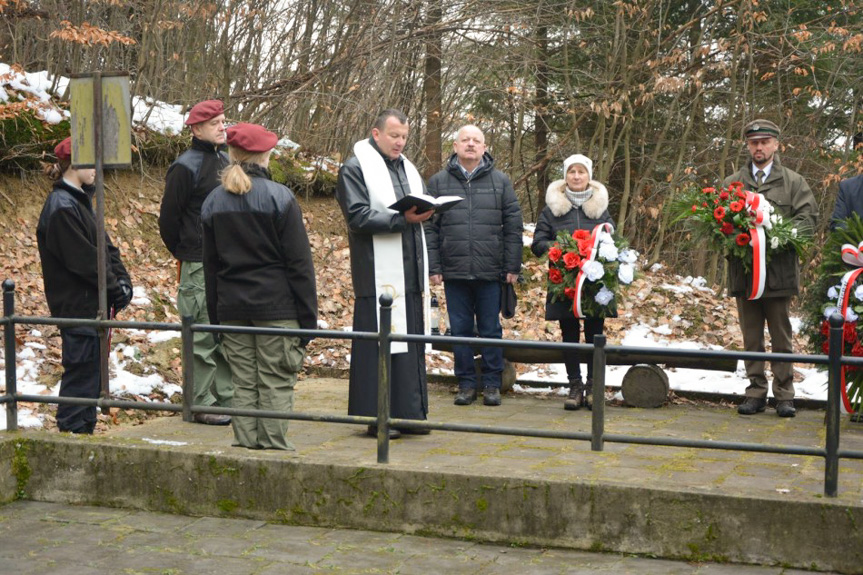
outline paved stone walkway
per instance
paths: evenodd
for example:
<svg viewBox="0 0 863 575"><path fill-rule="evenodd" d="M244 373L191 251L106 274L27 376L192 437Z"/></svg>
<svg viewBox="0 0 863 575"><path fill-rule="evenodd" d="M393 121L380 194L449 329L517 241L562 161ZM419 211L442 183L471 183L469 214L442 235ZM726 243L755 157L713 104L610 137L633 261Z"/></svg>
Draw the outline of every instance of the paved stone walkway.
<svg viewBox="0 0 863 575"><path fill-rule="evenodd" d="M240 519L198 518L139 511L20 501L0 507L0 573L7 575L103 575L110 572L128 575L258 575L332 573L344 574L491 575L600 574L683 575L803 575L803 571L773 567L758 567L728 564L690 563L608 554L552 549L537 549L478 544L472 542L376 532L290 526Z"/></svg>

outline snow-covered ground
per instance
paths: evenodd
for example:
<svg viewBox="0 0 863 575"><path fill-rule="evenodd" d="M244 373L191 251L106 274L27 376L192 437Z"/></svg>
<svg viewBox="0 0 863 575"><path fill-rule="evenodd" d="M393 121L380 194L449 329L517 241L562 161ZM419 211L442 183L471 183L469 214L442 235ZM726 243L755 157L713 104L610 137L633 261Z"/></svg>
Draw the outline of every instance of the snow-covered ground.
<svg viewBox="0 0 863 575"><path fill-rule="evenodd" d="M7 64L0 62L0 103L6 103L29 100L29 104L44 121L51 124L57 124L70 116L69 111L61 108L56 102L65 94L69 84L69 79L61 76L56 79L56 87L53 77L47 71L18 73ZM148 98L132 97L133 123L137 126L143 126L152 131L168 135L182 133L185 116L182 111L182 106L169 104ZM277 149L296 149L300 145L283 136L278 142Z"/></svg>

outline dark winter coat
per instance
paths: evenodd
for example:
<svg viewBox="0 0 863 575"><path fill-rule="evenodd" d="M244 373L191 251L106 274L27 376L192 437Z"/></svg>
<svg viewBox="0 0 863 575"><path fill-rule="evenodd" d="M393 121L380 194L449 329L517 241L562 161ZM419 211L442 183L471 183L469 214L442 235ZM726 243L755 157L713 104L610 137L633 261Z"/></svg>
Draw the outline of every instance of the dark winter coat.
<svg viewBox="0 0 863 575"><path fill-rule="evenodd" d="M422 292L423 272L422 228L418 225L409 225L403 214L376 211L371 209L369 195L358 158L351 156L340 168L337 185L336 196L348 226L353 287L356 297L375 296L373 235L377 234L402 233L402 247L406 289L408 293ZM397 199L411 193L402 159L394 160L384 157ZM372 146L378 149L373 140L369 140Z"/></svg>
<svg viewBox="0 0 863 575"><path fill-rule="evenodd" d="M300 208L293 194L287 187L271 181L266 170L256 165L242 165L252 182L252 189L246 194L233 194L218 186L209 196L202 207L203 249L207 307L211 323L235 320L298 320L301 329L315 329L317 325L317 295L311 251Z"/></svg>
<svg viewBox="0 0 863 575"><path fill-rule="evenodd" d="M546 205L538 219L531 248L532 252L538 257L544 255L555 242L559 231L563 230L570 234L577 230L591 231L598 225L604 223L614 224L608 209L609 198L607 188L598 181L591 180L588 185L593 191L592 196L580 207L575 207L565 195L566 185L565 180L557 180L549 185L546 196ZM556 320L572 318L571 303L566 301L551 302L551 294L547 294L545 319Z"/></svg>
<svg viewBox="0 0 863 575"><path fill-rule="evenodd" d="M42 267L46 299L52 316L95 319L99 313L98 290L98 265L97 226L92 204L93 189L87 185L86 190L78 189L64 180L57 180L42 209L37 228L37 241ZM120 306L120 302L128 303L119 284L124 283L131 288L130 277L121 260L119 251L105 233L106 265L106 284L108 305Z"/></svg>
<svg viewBox="0 0 863 575"><path fill-rule="evenodd" d="M160 210L159 223L160 234L167 249L180 261L198 262L202 261L201 208L209 193L220 184L220 173L229 163L228 157L217 145L193 138L191 148L179 156L175 162L170 166L166 175L166 183Z"/></svg>
<svg viewBox="0 0 863 575"><path fill-rule="evenodd" d="M830 224L830 229L834 230L838 227L845 227L838 224L855 213L863 219L863 174L857 176L844 180L839 183L839 191Z"/></svg>
<svg viewBox="0 0 863 575"><path fill-rule="evenodd" d="M751 162L724 180L723 186L728 186L731 182L739 181L743 183L745 189L761 193L776 209L778 213L787 219L791 218L798 222L799 234L813 234L818 214L818 206L812 191L801 175L781 165L778 156L774 156L774 161L769 175L759 188L752 174ZM767 267L765 288L762 297L786 297L797 295L799 290L799 266L797 254L793 249L771 252L770 262ZM736 259L728 259L728 292L731 297L745 297L749 295L752 285L752 272L746 272L741 262Z"/></svg>
<svg viewBox="0 0 863 575"><path fill-rule="evenodd" d="M482 163L468 179L459 165L457 155L453 153L444 169L432 176L428 183L428 194L434 196L458 196L465 199L447 211L432 218L425 226L428 251L430 275L442 274L444 280L471 280L500 281L507 273L518 274L521 268L523 224L521 210L510 179L494 167L494 159L486 152Z"/></svg>

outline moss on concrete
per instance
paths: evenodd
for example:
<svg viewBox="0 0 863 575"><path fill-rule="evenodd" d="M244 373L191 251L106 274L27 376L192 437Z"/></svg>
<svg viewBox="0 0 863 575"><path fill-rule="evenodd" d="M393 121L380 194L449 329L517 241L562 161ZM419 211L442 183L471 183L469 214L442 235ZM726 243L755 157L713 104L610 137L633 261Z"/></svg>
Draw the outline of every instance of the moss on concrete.
<svg viewBox="0 0 863 575"><path fill-rule="evenodd" d="M16 488L15 499L27 499L27 493L26 489L32 474L32 470L28 458L28 448L29 442L25 440L20 440L15 442L14 447L14 454L12 460L12 472L16 479Z"/></svg>

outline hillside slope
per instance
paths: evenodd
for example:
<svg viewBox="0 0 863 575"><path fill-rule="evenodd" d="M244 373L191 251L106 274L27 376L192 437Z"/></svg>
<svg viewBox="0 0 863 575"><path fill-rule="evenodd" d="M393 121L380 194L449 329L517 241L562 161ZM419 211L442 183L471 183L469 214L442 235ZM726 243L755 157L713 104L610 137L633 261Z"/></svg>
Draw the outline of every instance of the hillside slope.
<svg viewBox="0 0 863 575"><path fill-rule="evenodd" d="M176 264L159 239L157 221L162 189L163 170L149 169L142 171L109 172L106 176L106 228L121 250L136 287L136 304L122 314L122 319L179 322L174 300L176 289ZM610 343L619 343L628 329L642 323L666 340L691 341L740 349L740 337L733 300L718 296L710 289L660 269L645 273L631 287L620 310L620 318L606 322ZM39 174L20 177L0 176L0 240L2 277L16 282L16 314L47 316L35 235L39 212L51 183ZM300 198L316 264L321 327L339 330L351 327L353 302L350 278L349 250L342 217L334 198ZM560 339L557 324L543 320L545 289L545 263L531 256L526 258L516 318L504 321L504 337L550 341ZM137 370L143 374L158 373L170 384L181 381L178 340L152 342L144 332L118 331L113 342L133 344L140 354ZM19 354L26 347L29 360L39 368L34 376L47 392L60 381L60 343L56 327L18 329ZM310 345L307 365L314 370L348 368L350 346L346 340L314 340ZM449 355L435 353L429 356L429 372L450 371L453 366ZM434 288L439 300L445 304L442 286ZM534 370L535 366L518 365L519 372ZM157 391L153 397L165 397Z"/></svg>

